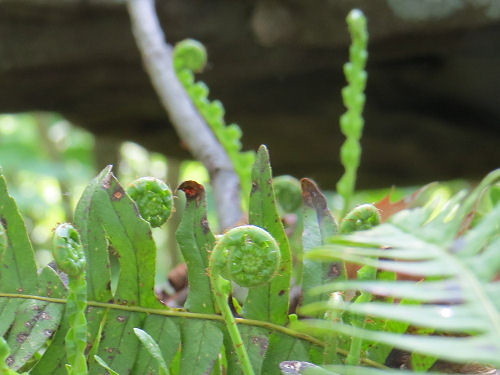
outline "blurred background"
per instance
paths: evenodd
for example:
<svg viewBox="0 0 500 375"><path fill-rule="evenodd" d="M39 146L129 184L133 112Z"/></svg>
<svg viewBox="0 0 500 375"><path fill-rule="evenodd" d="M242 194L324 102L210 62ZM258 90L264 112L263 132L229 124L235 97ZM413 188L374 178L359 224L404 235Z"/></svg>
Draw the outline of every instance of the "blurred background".
<svg viewBox="0 0 500 375"><path fill-rule="evenodd" d="M38 266L44 266L53 259L51 254L53 229L61 222L71 222L74 210L85 187L99 172L96 166L95 139L93 134L72 125L58 114L38 112L13 115L9 114L0 115L0 162L1 172L7 181L9 192L16 200L36 252ZM216 228L217 218L211 195L208 175L201 163L194 161L167 160L165 156L158 153L152 153L135 143L123 142L119 148L114 172L124 186L141 176L153 176L168 182L174 190L180 181L193 179L205 185L209 194L209 220ZM154 228L153 232L158 248L158 258L157 281L159 285L164 285L169 271L182 261L174 236L185 202L182 194L175 201L176 211L167 224L160 228Z"/></svg>
<svg viewBox="0 0 500 375"><path fill-rule="evenodd" d="M2 173L7 182L9 193L15 198L35 250L39 268L52 261L52 232L59 223L72 221L74 210L85 187L99 172L96 163L96 139L93 134L73 125L58 114L43 112L0 115L0 165ZM136 143L127 141L120 144L113 171L123 186L142 176L153 176L166 181L173 190L184 180L195 180L204 185L207 191L208 209L208 219L212 230L217 231L217 214L207 171L200 162L189 160L182 161L149 151ZM164 226L152 229L157 248L157 267L156 280L158 293L172 296L178 290L185 292L186 280L185 268L181 266L172 274L173 269L184 263L175 238L175 232L180 221L185 203L184 194L175 193L175 212ZM352 204L375 203L390 194L391 201L397 201L417 190L418 186L358 190ZM302 246L300 240L301 216L300 211L293 213L281 212L294 254ZM455 180L446 182L438 192L445 201L457 190L469 186L466 180ZM342 199L331 188L323 191L327 197L330 209L338 216L343 207ZM173 297L174 305L183 296Z"/></svg>
<svg viewBox="0 0 500 375"><path fill-rule="evenodd" d="M198 39L207 47L209 64L199 78L210 86L210 98L224 102L227 123L237 121L243 131L244 149L256 149L260 143L269 145L274 173L313 178L323 190L332 191L343 171L339 161L339 149L343 139L337 122L344 109L340 94L345 82L342 67L348 57L349 36L344 17L356 6L366 13L370 33L365 133L362 140L363 153L359 178L359 202L373 202L384 196L394 184L393 200L430 181L458 180L460 186L477 181L500 164L500 93L500 2L496 0L188 0L156 0L157 8L169 44L188 38ZM1 0L0 5L0 114L0 156L0 166L25 218L41 265L49 261L51 229L59 222L71 220L72 211L86 184L107 164L111 164L123 185L140 176L150 175L165 179L174 189L181 180L194 179L208 187L208 173L189 154L176 135L144 71L131 31L129 19L122 0ZM164 280L168 270L181 261L173 236L183 202L177 201L178 216L171 219L166 228L155 230L161 263L157 280ZM209 201L211 227L217 228L213 204ZM331 205L335 210L337 197L330 195Z"/></svg>

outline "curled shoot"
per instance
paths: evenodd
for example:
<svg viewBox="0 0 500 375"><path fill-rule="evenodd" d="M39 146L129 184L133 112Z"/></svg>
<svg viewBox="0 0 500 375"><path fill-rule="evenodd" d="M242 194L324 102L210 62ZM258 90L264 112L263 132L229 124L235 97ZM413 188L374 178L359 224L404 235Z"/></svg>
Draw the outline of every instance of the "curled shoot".
<svg viewBox="0 0 500 375"><path fill-rule="evenodd" d="M68 274L68 285L69 291L66 306L66 315L68 319L70 327L65 338L66 352L68 363L66 367L69 375L87 375L87 365L85 355L85 349L87 342L87 323L85 315L87 304L87 288L85 276L85 270L86 262L79 235L75 228L69 224L65 223L59 225L55 230L53 242L53 254L56 262L59 269Z"/></svg>
<svg viewBox="0 0 500 375"><path fill-rule="evenodd" d="M173 196L169 186L159 179L152 177L142 177L132 182L127 188L127 192L137 205L140 213L143 218L150 223L151 227L159 227L167 221L173 210Z"/></svg>
<svg viewBox="0 0 500 375"><path fill-rule="evenodd" d="M364 125L364 121L362 114L365 102L365 97L364 90L366 85L367 75L366 71L364 70L368 55L367 48L368 36L365 16L360 10L354 9L347 15L347 21L352 41L349 51L350 61L344 65L344 71L348 84L342 91L343 100L347 110L340 118L340 125L342 133L347 137L341 148L341 161L345 171L343 175L337 184L337 192L344 198L344 214L348 210L355 186L357 170L360 164L361 150L360 140Z"/></svg>
<svg viewBox="0 0 500 375"><path fill-rule="evenodd" d="M348 234L356 231L367 230L381 223L381 217L380 212L377 207L371 204L363 204L354 208L345 216L341 222L340 227L340 233L344 234Z"/></svg>
<svg viewBox="0 0 500 375"><path fill-rule="evenodd" d="M186 39L176 44L173 54L176 73L180 81L188 93L191 99L222 145L228 154L235 170L239 177L243 195L243 201L248 205L251 186L251 167L255 160L255 152L241 152L242 147L241 140L242 132L239 126L235 124L226 125L224 118L225 112L224 108L221 102L217 100L211 101L208 99L209 89L205 83L195 81L193 72L199 72L203 70L207 60L207 55L206 50L202 43L192 39Z"/></svg>
<svg viewBox="0 0 500 375"><path fill-rule="evenodd" d="M210 258L209 267L212 290L218 307L223 315L229 334L245 375L253 375L254 372L231 310L227 302L232 289L231 280L244 287L253 287L262 285L269 282L276 274L280 261L280 249L275 239L264 229L251 225L247 225L234 228L230 230L218 239Z"/></svg>

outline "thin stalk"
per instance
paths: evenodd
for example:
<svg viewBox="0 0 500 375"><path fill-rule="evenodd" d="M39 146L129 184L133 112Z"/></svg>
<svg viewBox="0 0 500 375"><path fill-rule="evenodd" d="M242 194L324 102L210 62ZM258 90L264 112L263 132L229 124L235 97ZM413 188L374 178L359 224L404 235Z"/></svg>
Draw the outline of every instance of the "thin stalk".
<svg viewBox="0 0 500 375"><path fill-rule="evenodd" d="M228 296L227 289L231 289L231 283L223 278L219 275L216 275L215 280L211 280L215 290L215 299L223 317L237 355L245 375L253 375L255 374L240 334L236 324L236 322L231 310L227 302Z"/></svg>
<svg viewBox="0 0 500 375"><path fill-rule="evenodd" d="M132 312L137 312L155 315L175 317L191 319L197 319L219 321L224 321L224 317L220 315L216 314L195 313L183 311L178 309L173 309L167 310L134 306L120 305L102 302L92 301L87 301L87 306L113 310L120 310ZM269 322L243 318L234 318L236 324L239 324L263 328L274 332L278 332L289 336L304 340L321 347L325 347L325 343L317 338L295 330ZM39 300L54 303L66 304L67 300L63 298L56 298L33 295L8 293L0 292L0 297L28 299ZM385 365L378 363L367 358L362 358L362 362L367 365L383 369L389 369ZM338 347L336 352L347 357L348 352Z"/></svg>

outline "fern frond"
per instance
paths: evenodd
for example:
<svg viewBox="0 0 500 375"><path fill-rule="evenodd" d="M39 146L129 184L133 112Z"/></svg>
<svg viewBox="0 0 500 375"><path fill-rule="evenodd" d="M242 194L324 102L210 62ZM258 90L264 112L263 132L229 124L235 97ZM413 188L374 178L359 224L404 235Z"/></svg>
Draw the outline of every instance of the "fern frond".
<svg viewBox="0 0 500 375"><path fill-rule="evenodd" d="M319 332L335 332L389 345L413 352L436 356L442 359L460 363L477 362L500 367L500 281L494 281L500 270L500 204L496 205L475 227L460 235L462 224L483 190L499 178L500 172L496 170L488 175L472 193L467 195L462 192L453 197L437 215L428 207L402 211L386 223L367 231L332 238L329 244L308 252L308 258L330 262L341 261L367 265L409 276L418 281L397 280L393 281L376 280L372 281L340 281L318 287L311 291L315 294L338 291L355 290L393 299L353 304L348 303L329 305L325 302L319 302L303 307L302 312L309 315L333 309L351 314L407 323L415 326L434 330L435 334L430 336L384 332L369 328L359 328L343 323L335 323L324 320L311 320L306 324ZM393 303L394 298L416 301L416 304Z"/></svg>

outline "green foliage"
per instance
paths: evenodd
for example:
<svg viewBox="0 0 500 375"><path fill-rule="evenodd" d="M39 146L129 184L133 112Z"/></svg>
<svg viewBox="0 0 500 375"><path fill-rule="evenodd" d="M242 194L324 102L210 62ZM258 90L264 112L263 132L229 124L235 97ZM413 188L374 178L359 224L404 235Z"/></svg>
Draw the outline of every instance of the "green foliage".
<svg viewBox="0 0 500 375"><path fill-rule="evenodd" d="M342 220L339 231L344 234L351 233L357 231L370 229L372 227L379 225L381 222L381 216L379 211L374 205L370 204L364 204L354 208L350 211L347 214Z"/></svg>
<svg viewBox="0 0 500 375"><path fill-rule="evenodd" d="M241 132L234 126L224 127L222 105L207 100L208 88L195 82L191 71L203 68L207 54L198 42L186 41L175 50L177 74L229 153L249 191L249 223L217 236L210 229L205 188L195 181L186 181L179 186L187 201L176 238L188 267L189 292L183 308L173 309L161 304L155 294L156 248L151 227L159 224L163 212L172 210L172 194L165 185L146 178L132 185L127 194L108 166L88 184L75 209L74 226L62 223L54 231L54 256L59 272L50 267L38 268L26 228L14 199L9 195L4 177L0 175L0 372L9 375L28 370L31 375L96 374L211 374L216 375L291 374L390 374L402 372L388 369L383 365L394 347L409 351L414 370L428 371L438 358L460 363L477 362L500 367L500 280L500 228L499 169L488 175L470 195L465 190L438 203L434 194L428 202L400 211L382 225L379 209L368 203L354 208L337 224L320 189L309 179L302 179L300 185L291 177L273 179L267 148L261 145L250 173L249 160L239 154ZM360 155L359 139L364 124L360 114L364 103L366 48L366 21L358 10L347 16L353 40L350 63L344 68L350 85L342 92L349 111L340 120L347 140L342 150L342 161L347 171L337 186L348 208L351 199ZM293 260L279 208L302 218L300 240L303 250ZM302 295L293 299L291 274L298 275L294 285L300 286ZM354 263L358 266L356 279L347 279ZM245 290L233 294L233 280ZM297 303L299 316L289 311ZM292 273L293 262L300 272Z"/></svg>
<svg viewBox="0 0 500 375"><path fill-rule="evenodd" d="M276 274L280 261L280 251L279 246L276 241L268 232L261 228L249 225L234 228L225 233L222 237L218 239L210 258L210 264L209 268L211 278L215 278L219 275L228 280L231 280L244 287L253 287L260 286L269 282Z"/></svg>
<svg viewBox="0 0 500 375"><path fill-rule="evenodd" d="M480 185L467 197L463 192L456 195L435 215L432 206L401 211L388 222L370 230L333 238L330 243L309 253L309 257L328 261L341 260L413 276L425 280L419 282L399 280L389 281L383 280L334 282L329 285L317 288L316 292L355 290L384 297L417 300L420 304L393 303L393 299L385 301L337 304L334 308L339 311L360 316L368 314L373 318L403 322L436 331L432 336L394 333L368 329L339 322L333 324L318 320L309 322L315 329L336 332L382 343L403 349L456 362L478 362L499 366L500 350L498 343L500 313L498 295L498 282L494 278L500 270L500 260L497 222L500 218L500 205L496 205L475 227L462 234L462 224L484 189L500 178L500 170L496 170L486 177ZM326 311L333 306L322 303L303 308L305 313Z"/></svg>
<svg viewBox="0 0 500 375"><path fill-rule="evenodd" d="M287 237L279 216L272 184L272 176L268 151L265 146L261 146L258 151L255 164L252 170L252 193L250 197L249 216L249 223L265 229L272 235L279 245L281 259L277 274L268 284L250 289L244 308L244 316L251 319L270 321L279 324L286 324L288 317L292 261Z"/></svg>
<svg viewBox="0 0 500 375"><path fill-rule="evenodd" d="M106 168L87 186L77 207L75 219L86 261L81 256L78 236L72 227L65 224L56 229L54 243L59 265L69 273L69 292L65 291L62 281L51 268L46 268L38 275L24 225L13 200L8 194L4 184L0 195L2 224L6 230L8 241L0 269L0 276L9 275L8 281L0 283L0 325L11 352L8 362L11 369L30 368L32 374L66 374L65 364L69 363L71 372L84 374L86 364L89 374L101 374L103 363L118 374L164 372L164 364L151 354L151 347L142 346L132 330L139 327L156 342L162 357L167 366L173 366L174 357L179 356L178 370L170 367L169 372L180 374L203 374L220 362L219 355L225 346L224 336L231 333L220 325L222 317L215 314L213 301L218 295L193 289L189 305L191 311L174 311L161 304L153 293L156 249L151 237L151 226L139 216L134 203L111 173L110 168ZM262 360L262 351L269 351L277 374L279 362L290 358L300 348L302 359L309 359L305 348L318 341L273 323L272 319L287 320L288 297L283 302L273 288L267 288L265 302L270 308L270 318L259 321L239 319L238 325L243 324L240 335L242 344L236 347L247 351L250 367L242 366L242 361L234 363L231 354L226 358L233 373L250 373L250 368L263 369L267 366ZM207 274L208 258L214 244L206 219L206 205L203 187L190 183L180 185L186 196L186 213L178 233L179 240L185 251L193 245L192 254L185 253L194 271L189 274L190 282L210 285ZM258 245L271 246L277 256L272 263L271 276L282 277L276 270L281 269L283 252L275 241L263 229L251 227L257 234L237 236L233 233L228 233L228 242L236 238L250 248L250 240ZM226 307L226 318L233 319L233 328L239 332L225 297L217 302L220 308ZM15 277L3 269L27 269L23 277ZM262 209L276 211L274 195L269 209L267 203ZM290 349L284 352L276 351L286 342ZM19 336L27 335L25 345L20 345ZM268 164L267 153L263 153L262 165ZM87 342L86 361L80 362ZM33 325L29 333L25 330L27 322ZM196 257L197 249L204 249L205 253ZM233 345L228 343L227 351L231 353ZM264 242L260 241L262 233L266 233ZM113 261L118 263L116 267L110 267ZM221 240L222 247L228 244Z"/></svg>
<svg viewBox="0 0 500 375"><path fill-rule="evenodd" d="M224 117L225 111L221 102L217 100L213 101L208 100L209 88L202 82L195 82L193 71L200 71L204 68L207 58L206 50L202 44L195 40L187 39L176 44L174 51L174 66L178 77L198 109L215 134L217 138L227 152L240 179L243 195L243 202L248 202L248 198L250 194L251 182L250 169L255 159L255 155L254 151L244 152L241 151L242 145L240 140L242 135L240 127L236 124L225 125Z"/></svg>
<svg viewBox="0 0 500 375"><path fill-rule="evenodd" d="M364 125L362 114L365 101L365 96L363 92L366 86L367 74L364 69L368 55L367 50L368 35L366 27L366 19L363 13L356 9L351 11L347 17L347 21L352 40L352 43L349 51L350 61L344 65L344 72L349 84L342 91L342 95L347 112L340 117L340 125L342 133L346 136L346 140L341 149L341 160L345 170L344 174L337 184L337 191L344 199L344 213L349 209L349 205L354 191L357 170L360 162L361 154L361 149L360 140Z"/></svg>
<svg viewBox="0 0 500 375"><path fill-rule="evenodd" d="M180 224L176 233L176 237L184 258L188 267L188 276L191 290L187 298L184 306L188 311L204 313L215 313L214 303L211 291L209 277L207 273L209 262L209 252L213 249L215 242L215 237L210 229L207 217L207 207L205 191L203 186L194 181L186 181L179 186L179 190L183 191L186 196L186 207Z"/></svg>
<svg viewBox="0 0 500 375"><path fill-rule="evenodd" d="M67 359L69 363L66 366L70 375L83 375L87 374L87 366L85 354L85 350L87 342L87 324L85 315L87 298L87 287L85 275L85 258L80 240L79 235L75 228L69 224L61 224L55 229L54 236L54 243L53 252L55 260L59 269L68 275L68 293L65 313L69 324L69 328L65 339Z"/></svg>
<svg viewBox="0 0 500 375"><path fill-rule="evenodd" d="M338 233L338 226L334 217L328 208L326 198L321 192L314 182L305 178L301 180L303 200L303 214L304 226L302 236L302 240L304 255L316 247L325 244L328 238ZM302 260L303 264L302 281L301 285L303 290L306 291L329 282L334 278L340 278L345 279L346 273L342 264L338 263L332 265L315 262L306 258ZM330 296L326 293L314 296L306 293L303 297L303 303L306 304L322 300L324 301L328 300ZM333 275L330 276L330 270L334 270Z"/></svg>
<svg viewBox="0 0 500 375"><path fill-rule="evenodd" d="M54 230L53 249L53 255L59 269L71 276L75 277L82 274L85 268L85 261L79 235L75 228L69 224L61 224Z"/></svg>
<svg viewBox="0 0 500 375"><path fill-rule="evenodd" d="M168 375L170 374L167 366L162 354L159 346L153 338L146 332L138 328L134 328L134 332L151 356L158 362L159 366L159 375Z"/></svg>

